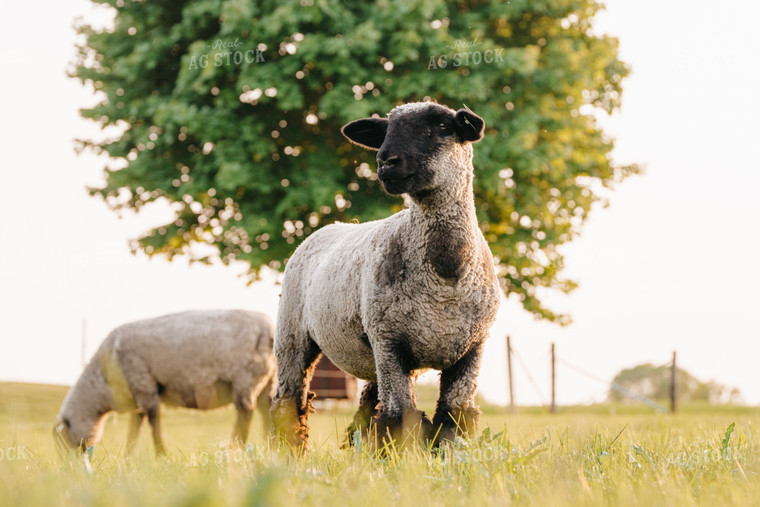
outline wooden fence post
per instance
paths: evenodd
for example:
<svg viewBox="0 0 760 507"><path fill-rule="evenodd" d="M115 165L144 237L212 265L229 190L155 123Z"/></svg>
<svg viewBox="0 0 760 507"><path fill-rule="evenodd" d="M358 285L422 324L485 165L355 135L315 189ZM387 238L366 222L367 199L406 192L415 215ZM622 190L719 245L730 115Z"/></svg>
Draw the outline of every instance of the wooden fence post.
<svg viewBox="0 0 760 507"><path fill-rule="evenodd" d="M671 412L675 413L677 409L677 352L674 350L671 368L671 388L670 390Z"/></svg>
<svg viewBox="0 0 760 507"><path fill-rule="evenodd" d="M507 369L508 382L509 402L509 408L511 414L516 412L514 400L513 380L512 365L512 357L511 338L508 334L506 337Z"/></svg>
<svg viewBox="0 0 760 507"><path fill-rule="evenodd" d="M556 413L556 362L555 347L555 343L551 343L551 398L550 413Z"/></svg>

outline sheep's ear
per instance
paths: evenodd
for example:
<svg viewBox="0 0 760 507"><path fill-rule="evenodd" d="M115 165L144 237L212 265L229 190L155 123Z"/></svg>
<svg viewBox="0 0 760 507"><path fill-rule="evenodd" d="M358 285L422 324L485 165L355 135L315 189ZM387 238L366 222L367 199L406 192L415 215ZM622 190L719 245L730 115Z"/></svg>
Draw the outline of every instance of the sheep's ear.
<svg viewBox="0 0 760 507"><path fill-rule="evenodd" d="M388 125L388 119L384 118L366 118L351 122L343 126L341 130L342 134L351 142L367 149L376 151L380 149L384 141Z"/></svg>
<svg viewBox="0 0 760 507"><path fill-rule="evenodd" d="M456 112L455 119L457 127L457 134L462 142L476 142L483 139L485 123L483 119L468 109L462 108Z"/></svg>

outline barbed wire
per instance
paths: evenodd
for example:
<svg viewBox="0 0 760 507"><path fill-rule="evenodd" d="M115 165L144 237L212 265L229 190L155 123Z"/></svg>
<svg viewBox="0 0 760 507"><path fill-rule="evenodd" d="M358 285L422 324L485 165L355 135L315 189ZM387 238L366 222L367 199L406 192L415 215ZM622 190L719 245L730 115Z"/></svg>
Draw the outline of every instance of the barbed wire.
<svg viewBox="0 0 760 507"><path fill-rule="evenodd" d="M542 393L537 383L531 374L526 364L521 357L515 350L514 348L511 348L511 352L513 356L515 356L522 367L529 381L535 390L540 402L542 406L548 406Z"/></svg>
<svg viewBox="0 0 760 507"><path fill-rule="evenodd" d="M579 374L596 381L610 386L611 389L618 392L624 396L644 404L660 412L668 412L668 409L655 401L638 394L628 389L616 382L610 382L596 375L566 361L561 359L556 359L557 363L561 364Z"/></svg>
<svg viewBox="0 0 760 507"><path fill-rule="evenodd" d="M599 376L576 365L558 357L555 350L554 359L555 362L571 370L580 375L588 378L609 387L609 389L618 393L624 397L638 402L648 406L659 412L670 412L668 408L652 399L637 393L629 389L617 382L604 379ZM526 363L517 351L512 347L510 347L511 353L517 360L538 397L542 406L548 406L546 399L541 389L532 374ZM672 367L673 361L671 360L661 365L661 367ZM550 351L545 357L551 360L552 354Z"/></svg>

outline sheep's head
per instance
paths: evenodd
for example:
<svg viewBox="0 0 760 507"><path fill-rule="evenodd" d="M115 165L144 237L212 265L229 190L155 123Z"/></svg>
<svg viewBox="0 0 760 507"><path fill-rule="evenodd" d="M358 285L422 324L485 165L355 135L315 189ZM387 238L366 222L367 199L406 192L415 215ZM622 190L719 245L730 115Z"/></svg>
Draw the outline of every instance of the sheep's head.
<svg viewBox="0 0 760 507"><path fill-rule="evenodd" d="M75 447L84 445L84 437L78 438L75 436L79 433L76 428L73 432L69 418L59 415L53 429L53 436L56 444L62 446Z"/></svg>
<svg viewBox="0 0 760 507"><path fill-rule="evenodd" d="M86 417L67 417L63 415L58 415L53 431L54 442L61 447L79 448L83 453L89 445L98 441L102 431L102 427L105 418L101 416L96 418Z"/></svg>
<svg viewBox="0 0 760 507"><path fill-rule="evenodd" d="M419 102L401 105L392 110L386 118L365 118L348 123L340 130L349 141L370 150L377 150L378 177L387 193L394 195L408 193L412 195L431 190L439 186L454 175L441 174L442 170L466 170L466 166L470 166L471 150L469 143L483 139L484 120L468 109L454 110L433 102ZM453 157L461 162L450 164L441 164L442 158Z"/></svg>

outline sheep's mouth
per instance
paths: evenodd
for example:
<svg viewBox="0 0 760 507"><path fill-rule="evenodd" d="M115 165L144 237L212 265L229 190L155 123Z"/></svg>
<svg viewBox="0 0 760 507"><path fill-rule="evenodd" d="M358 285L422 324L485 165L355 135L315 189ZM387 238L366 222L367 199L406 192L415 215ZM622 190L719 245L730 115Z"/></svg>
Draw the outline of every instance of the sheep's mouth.
<svg viewBox="0 0 760 507"><path fill-rule="evenodd" d="M412 180L414 176L414 173L406 176L393 178L387 177L379 178L386 192L393 195L396 195L408 192L411 187Z"/></svg>
<svg viewBox="0 0 760 507"><path fill-rule="evenodd" d="M387 176L380 178L381 182L393 184L409 180L413 175L414 174L410 174L410 175L403 176L399 176L391 177Z"/></svg>

